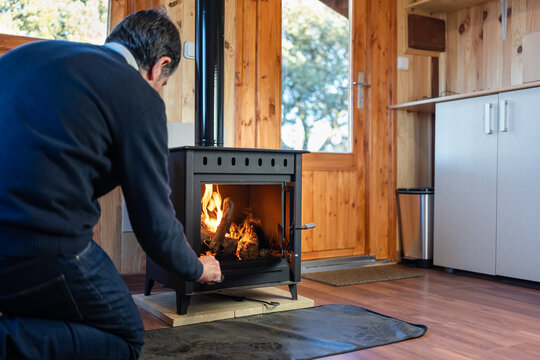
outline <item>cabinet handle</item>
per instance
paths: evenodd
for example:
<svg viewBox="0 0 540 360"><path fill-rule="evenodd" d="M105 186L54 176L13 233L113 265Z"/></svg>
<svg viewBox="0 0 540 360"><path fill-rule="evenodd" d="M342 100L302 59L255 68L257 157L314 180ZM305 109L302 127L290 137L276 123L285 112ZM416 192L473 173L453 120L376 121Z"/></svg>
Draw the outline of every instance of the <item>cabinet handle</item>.
<svg viewBox="0 0 540 360"><path fill-rule="evenodd" d="M502 132L507 132L508 130L508 100L501 100L499 104L499 131Z"/></svg>
<svg viewBox="0 0 540 360"><path fill-rule="evenodd" d="M492 134L493 132L491 125L491 123L493 104L491 103L486 103L485 105L484 118L484 130L485 134Z"/></svg>

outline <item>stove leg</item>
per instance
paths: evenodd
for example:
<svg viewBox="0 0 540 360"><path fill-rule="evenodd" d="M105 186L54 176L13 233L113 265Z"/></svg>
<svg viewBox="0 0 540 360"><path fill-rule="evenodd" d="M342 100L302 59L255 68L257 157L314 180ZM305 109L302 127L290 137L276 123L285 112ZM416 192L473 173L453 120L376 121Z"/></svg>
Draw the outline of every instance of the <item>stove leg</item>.
<svg viewBox="0 0 540 360"><path fill-rule="evenodd" d="M289 292L290 290L292 300L296 300L298 299L297 292L297 284L289 284Z"/></svg>
<svg viewBox="0 0 540 360"><path fill-rule="evenodd" d="M190 303L191 297L190 295L183 295L178 292L176 292L176 298L177 314L181 315L185 315L187 312Z"/></svg>
<svg viewBox="0 0 540 360"><path fill-rule="evenodd" d="M145 285L144 295L147 296L149 296L151 292L152 288L154 284L154 280L150 279L150 278L147 272L146 276Z"/></svg>

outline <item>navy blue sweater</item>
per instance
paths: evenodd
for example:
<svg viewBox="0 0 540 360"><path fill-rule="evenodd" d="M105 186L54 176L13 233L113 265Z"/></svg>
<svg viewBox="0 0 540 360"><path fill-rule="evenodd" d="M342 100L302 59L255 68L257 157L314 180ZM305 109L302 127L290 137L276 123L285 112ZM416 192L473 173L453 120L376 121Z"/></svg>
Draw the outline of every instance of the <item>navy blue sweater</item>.
<svg viewBox="0 0 540 360"><path fill-rule="evenodd" d="M202 265L186 241L182 226L176 218L169 198L170 192L166 165L168 152L165 107L159 95L122 56L106 47L58 41L40 41L19 47L0 57L0 254L14 256L49 256L82 250L92 238L92 230L101 215L97 199L119 185L122 189L133 228L139 242L148 256L165 268L182 274L189 279L198 279L202 274Z"/></svg>

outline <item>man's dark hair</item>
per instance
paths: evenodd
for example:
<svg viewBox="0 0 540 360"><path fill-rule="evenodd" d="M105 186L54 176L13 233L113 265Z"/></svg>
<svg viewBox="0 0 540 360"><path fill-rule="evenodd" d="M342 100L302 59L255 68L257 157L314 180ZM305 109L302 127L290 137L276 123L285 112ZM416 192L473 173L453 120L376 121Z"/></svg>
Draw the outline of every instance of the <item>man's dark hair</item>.
<svg viewBox="0 0 540 360"><path fill-rule="evenodd" d="M126 17L117 25L106 39L106 43L113 42L120 43L130 50L141 69L149 71L160 57L167 56L171 58L171 63L164 67L162 77L166 77L172 75L178 66L181 55L181 42L178 30L163 10L155 10L149 9L136 12Z"/></svg>

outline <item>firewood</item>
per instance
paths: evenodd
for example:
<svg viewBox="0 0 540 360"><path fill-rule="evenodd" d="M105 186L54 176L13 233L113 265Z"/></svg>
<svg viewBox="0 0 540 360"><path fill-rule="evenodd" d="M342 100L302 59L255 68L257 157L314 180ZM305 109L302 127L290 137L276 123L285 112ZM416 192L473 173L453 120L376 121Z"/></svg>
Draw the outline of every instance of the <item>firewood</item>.
<svg viewBox="0 0 540 360"><path fill-rule="evenodd" d="M253 225L249 225L243 237L239 240L237 250L237 256L240 260L257 259L259 256L259 241Z"/></svg>
<svg viewBox="0 0 540 360"><path fill-rule="evenodd" d="M221 245L223 248L223 253L226 255L235 255L237 248L239 240L238 238L228 237L230 236L225 236L225 237Z"/></svg>
<svg viewBox="0 0 540 360"><path fill-rule="evenodd" d="M208 237L210 237L214 235L214 232L209 228L207 224L201 221L201 234L203 234L207 236Z"/></svg>
<svg viewBox="0 0 540 360"><path fill-rule="evenodd" d="M233 218L234 206L234 202L229 198L225 198L223 204L223 216L220 223L217 228L216 232L212 238L209 244L209 248L215 253L217 253L224 239L226 234L229 230Z"/></svg>

